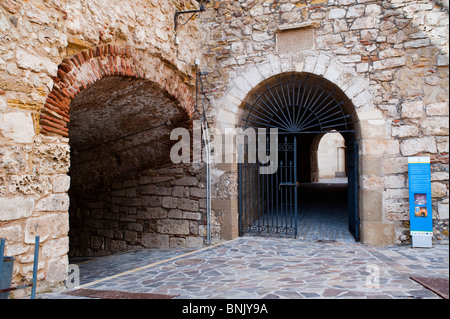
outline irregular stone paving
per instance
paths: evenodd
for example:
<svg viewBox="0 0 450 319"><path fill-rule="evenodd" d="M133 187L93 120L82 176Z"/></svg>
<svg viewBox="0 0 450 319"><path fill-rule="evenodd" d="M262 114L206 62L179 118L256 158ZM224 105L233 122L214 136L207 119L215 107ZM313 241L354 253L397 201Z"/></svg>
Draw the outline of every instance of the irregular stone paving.
<svg viewBox="0 0 450 319"><path fill-rule="evenodd" d="M80 269L80 283L83 285L91 282L96 281L128 271L174 257L194 251L196 249L142 249L120 254L99 258L93 258L90 260L83 262L77 263L77 259L71 260L69 261L78 265Z"/></svg>
<svg viewBox="0 0 450 319"><path fill-rule="evenodd" d="M243 237L221 245L193 252L171 251L159 252L159 257L172 258L164 263L162 258L158 263L108 279L83 286L90 289L113 290L132 292L178 295L180 299L201 299L222 298L226 299L319 298L415 298L436 299L441 298L410 279L410 276L419 276L449 278L449 246L443 245L428 249L414 249L410 247L368 247L358 244L304 242L287 239ZM122 254L115 258L123 261L127 255L135 258L141 255L148 255L150 251L140 251L130 254ZM103 263L114 264L114 257L94 261L92 265L102 269ZM76 298L58 293L40 295L41 298ZM122 266L124 271L128 270L125 263L117 263L117 272Z"/></svg>

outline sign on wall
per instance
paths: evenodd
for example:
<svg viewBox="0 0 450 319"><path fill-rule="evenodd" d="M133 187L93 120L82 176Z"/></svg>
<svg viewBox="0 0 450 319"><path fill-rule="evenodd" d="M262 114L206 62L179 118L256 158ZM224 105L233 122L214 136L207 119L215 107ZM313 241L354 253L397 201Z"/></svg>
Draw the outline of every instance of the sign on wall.
<svg viewBox="0 0 450 319"><path fill-rule="evenodd" d="M413 239L413 247L432 247L433 228L432 215L431 179L431 174L430 157L411 157L409 160L409 176L410 208L410 225L411 235Z"/></svg>

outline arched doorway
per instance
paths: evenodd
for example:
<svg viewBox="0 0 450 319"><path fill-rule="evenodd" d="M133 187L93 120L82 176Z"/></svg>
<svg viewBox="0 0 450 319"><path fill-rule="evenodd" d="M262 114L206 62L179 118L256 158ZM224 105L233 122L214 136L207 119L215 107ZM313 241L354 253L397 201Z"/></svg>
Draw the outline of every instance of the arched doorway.
<svg viewBox="0 0 450 319"><path fill-rule="evenodd" d="M103 256L138 248L200 247L204 241L199 229L207 218L199 211L200 201L204 192L199 186L203 181L202 168L193 168L186 164L173 164L170 160L170 150L174 142L170 141L170 132L175 128L184 127L190 129L193 110L192 95L193 87L167 62L127 46L107 45L87 50L63 60L58 69L58 76L54 78L55 85L40 113L40 128L43 135L53 136L70 145L70 182L69 235L69 257L90 257Z"/></svg>
<svg viewBox="0 0 450 319"><path fill-rule="evenodd" d="M314 197L318 198L312 203L321 202L329 204L322 209L333 211L334 196L325 195L325 199L316 192L304 189L301 185L310 184L318 179L317 156L318 141L326 134L332 132L339 133L345 141L346 155L346 169L348 176L348 191L339 195L344 196L348 220L348 228L358 242L359 240L358 183L358 144L355 130L357 119L352 103L338 87L324 78L309 73L289 73L275 76L256 87L246 102L242 125L245 129L254 128L278 129L278 171L270 176L263 176L258 173L259 163L254 164L245 162L239 166L240 185L239 218L241 235L250 232L265 234L292 235L299 237L302 213ZM316 151L312 151L316 143Z"/></svg>
<svg viewBox="0 0 450 319"><path fill-rule="evenodd" d="M69 219L70 257L80 257L103 256L149 246L147 237L157 232L158 222L154 216L159 212L160 225L164 217L163 212L161 195L172 195L173 187L169 175L165 178L159 176L162 167L168 170L175 168L170 159L170 131L177 127L188 126L190 121L185 111L156 84L148 80L113 76L104 78L90 85L73 99L70 105L69 141L71 148L71 165L69 174L71 178Z"/></svg>

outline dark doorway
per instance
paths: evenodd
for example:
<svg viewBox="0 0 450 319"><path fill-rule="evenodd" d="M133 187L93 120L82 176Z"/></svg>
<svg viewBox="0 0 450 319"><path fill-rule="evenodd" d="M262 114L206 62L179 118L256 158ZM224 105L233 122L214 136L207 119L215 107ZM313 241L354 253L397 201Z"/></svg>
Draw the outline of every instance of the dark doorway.
<svg viewBox="0 0 450 319"><path fill-rule="evenodd" d="M254 163L243 162L239 167L240 197L240 235L251 233L300 237L307 227L319 227L319 239L322 225L337 223L346 223L354 238L359 242L358 193L357 177L358 173L358 148L355 137L355 132L350 103L343 93L332 84L321 78L310 74L289 74L275 77L255 89L255 93L247 103L246 108L247 113L243 120L243 128L275 128L279 131L277 147L278 155L278 171L271 175L261 175L257 172L261 164L258 160ZM313 174L314 156L312 146L318 137L331 132L339 133L345 138L347 150L345 175L348 171L348 184L317 183ZM326 238L326 228L325 226L321 237Z"/></svg>

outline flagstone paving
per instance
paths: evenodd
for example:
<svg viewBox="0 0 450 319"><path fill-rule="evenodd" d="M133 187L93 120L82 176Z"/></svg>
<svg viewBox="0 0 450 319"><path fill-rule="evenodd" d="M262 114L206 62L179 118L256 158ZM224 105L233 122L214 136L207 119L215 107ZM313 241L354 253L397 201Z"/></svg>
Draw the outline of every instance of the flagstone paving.
<svg viewBox="0 0 450 319"><path fill-rule="evenodd" d="M304 242L290 239L247 237L243 237L221 245L195 251L189 250L144 250L96 260L80 265L81 272L89 270L98 274L97 278L85 276L84 282L91 281L82 287L90 289L111 290L140 293L176 295L181 299L203 299L222 298L226 299L325 298L411 298L440 299L437 295L409 278L413 276L449 278L449 245L437 246L430 249L414 249L410 247L368 247L361 244ZM76 297L65 295L61 291L38 296L42 298L67 299ZM112 269L115 264L116 277L100 276L103 267L108 266ZM137 269L131 271L129 263L134 263Z"/></svg>

